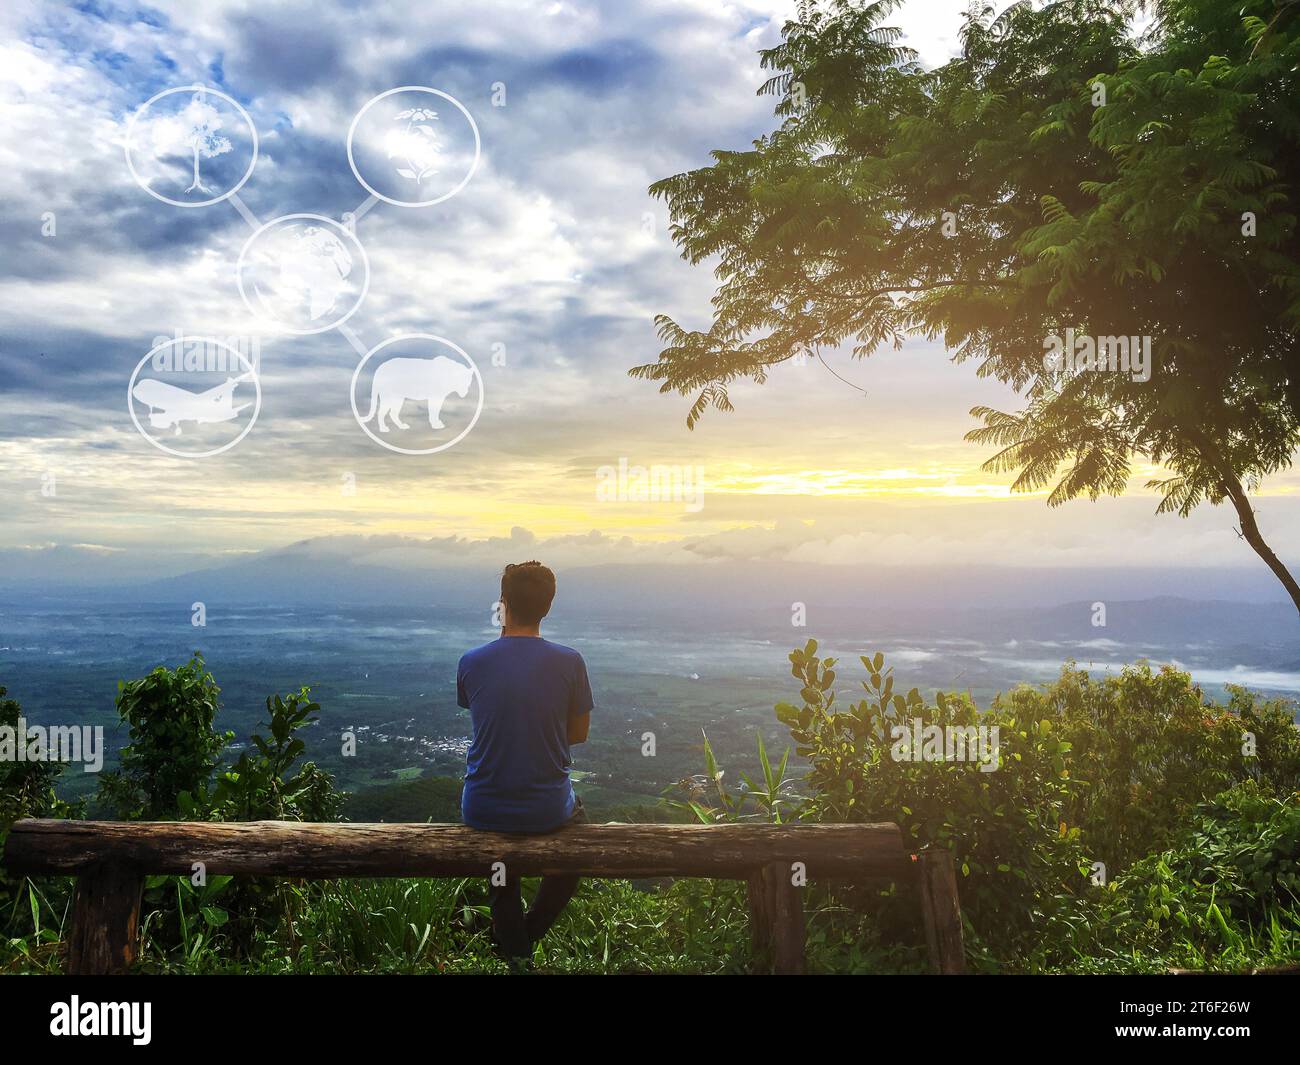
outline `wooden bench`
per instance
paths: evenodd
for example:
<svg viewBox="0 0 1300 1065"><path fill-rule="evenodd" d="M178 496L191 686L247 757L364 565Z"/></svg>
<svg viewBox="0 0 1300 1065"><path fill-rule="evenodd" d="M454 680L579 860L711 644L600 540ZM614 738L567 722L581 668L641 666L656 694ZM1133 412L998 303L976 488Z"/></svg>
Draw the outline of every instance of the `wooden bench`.
<svg viewBox="0 0 1300 1065"><path fill-rule="evenodd" d="M906 881L917 885L933 971L946 974L964 972L962 929L952 858L946 850L907 854L897 824L819 825L745 825L587 824L537 836L495 834L449 824L407 824L124 822L28 819L11 826L3 864L16 875L76 875L77 881L67 940L67 971L78 974L121 972L135 959L143 880L149 874L191 875L200 862L208 875L250 875L315 879L335 878L491 876L496 862L512 875L572 874L607 878L700 877L746 880L756 958L770 958L775 973L803 973L805 934L799 876Z"/></svg>

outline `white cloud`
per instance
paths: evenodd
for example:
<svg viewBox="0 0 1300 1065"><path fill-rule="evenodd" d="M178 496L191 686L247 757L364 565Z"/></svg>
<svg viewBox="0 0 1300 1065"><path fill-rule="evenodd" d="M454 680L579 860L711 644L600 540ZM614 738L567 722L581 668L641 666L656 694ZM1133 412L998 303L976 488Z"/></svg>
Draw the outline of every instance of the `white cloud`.
<svg viewBox="0 0 1300 1065"><path fill-rule="evenodd" d="M667 234L665 206L646 195L652 180L706 163L712 147L743 148L774 124L756 51L775 43L793 2L496 2L260 5L249 0L161 3L165 24L15 0L0 11L0 219L7 245L0 368L22 384L1 395L0 488L10 502L2 543L159 544L199 520L220 545L272 546L307 532L394 527L482 539L472 505L498 507L483 523L500 531L511 508L533 507L526 520L578 532L559 549L587 559L781 558L850 566L863 560L995 562L1027 558L1086 567L1106 558L1160 566L1173 557L1253 565L1226 512L1210 511L1187 523L1151 517L1148 498L1118 527L1030 503L974 502L932 512L758 493L802 470L911 470L921 482L991 480L974 472L984 453L961 442L974 403L1015 404L1006 390L920 341L860 364L830 352L833 368L868 391L865 398L817 366L777 368L767 386L738 385L734 416L711 415L693 435L682 428L687 401L624 374L659 351L650 317L661 310L694 327L705 324L715 281L706 268L683 264ZM358 355L338 333L263 342L264 413L254 433L222 461L199 468L163 457L134 435L124 404L127 377L156 334L236 335L256 328L234 287L234 263L250 231L228 203L191 211L159 204L131 181L120 145L128 115L162 86L220 79L255 115L263 153L242 197L263 218L303 210L339 217L366 198L348 170L344 141L353 113L376 92L420 76L460 96L480 120L485 158L471 185L445 205L409 211L380 203L358 223L373 269L369 300L350 324L368 346L400 330L450 336L483 360L502 342L508 361L490 372L483 421L466 442L434 464L406 463L371 446L351 420L346 389ZM709 495L700 515L598 510L587 471L620 458L697 464L754 481L759 492ZM910 0L895 16L927 63L941 62L954 47L964 0ZM1292 510L1277 506L1276 547L1295 553L1300 542ZM346 503L330 490L345 470L368 489ZM39 476L53 469L65 480L57 503L39 496ZM58 237L39 236L43 212L56 212ZM506 82L508 107L491 108L491 85ZM630 536L586 532L623 521Z"/></svg>

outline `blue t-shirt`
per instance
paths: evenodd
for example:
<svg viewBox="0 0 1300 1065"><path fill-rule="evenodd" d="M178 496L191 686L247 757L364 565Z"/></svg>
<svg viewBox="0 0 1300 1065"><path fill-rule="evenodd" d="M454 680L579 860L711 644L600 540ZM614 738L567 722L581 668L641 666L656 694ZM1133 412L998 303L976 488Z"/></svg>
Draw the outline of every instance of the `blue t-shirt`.
<svg viewBox="0 0 1300 1065"><path fill-rule="evenodd" d="M473 737L468 752L461 813L465 824L479 829L514 832L545 832L560 826L573 814L575 800L569 776L570 754L567 731L568 717L588 714L594 703L584 662L579 652L536 636L507 636L465 653L458 664L457 685L459 706L470 709Z"/></svg>

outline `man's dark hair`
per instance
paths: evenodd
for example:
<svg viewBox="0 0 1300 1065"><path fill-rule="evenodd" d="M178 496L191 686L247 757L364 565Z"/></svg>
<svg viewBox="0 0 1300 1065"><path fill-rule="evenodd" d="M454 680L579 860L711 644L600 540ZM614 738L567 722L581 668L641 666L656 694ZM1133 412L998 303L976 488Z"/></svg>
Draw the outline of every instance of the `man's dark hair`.
<svg viewBox="0 0 1300 1065"><path fill-rule="evenodd" d="M501 578L501 598L508 606L511 620L516 623L528 625L539 623L549 612L556 590L555 574L546 566L535 560L525 562L506 565Z"/></svg>

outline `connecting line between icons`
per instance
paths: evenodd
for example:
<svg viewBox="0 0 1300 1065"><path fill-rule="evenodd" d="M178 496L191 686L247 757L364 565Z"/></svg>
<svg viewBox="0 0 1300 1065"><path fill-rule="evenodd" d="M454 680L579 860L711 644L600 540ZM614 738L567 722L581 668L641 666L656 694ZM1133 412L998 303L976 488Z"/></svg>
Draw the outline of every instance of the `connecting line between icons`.
<svg viewBox="0 0 1300 1065"><path fill-rule="evenodd" d="M335 327L336 331L340 333L351 345L357 353L363 357L367 355L368 349L353 329L347 323L341 323Z"/></svg>
<svg viewBox="0 0 1300 1065"><path fill-rule="evenodd" d="M259 230L262 224L255 214L252 212L242 200L238 193L233 193L228 197L229 201L247 224L255 231Z"/></svg>
<svg viewBox="0 0 1300 1065"><path fill-rule="evenodd" d="M371 195L366 198L354 211L343 214L342 218L345 226L351 230L355 228L355 224L369 212L380 201L378 197ZM253 211L249 208L238 194L234 193L228 197L229 201L245 222L255 231L262 229L262 223Z"/></svg>
<svg viewBox="0 0 1300 1065"><path fill-rule="evenodd" d="M432 455L452 447L473 429L483 411L484 391L480 371L467 351L448 339L425 333L404 333L390 337L370 350L347 321L364 302L370 284L370 268L365 248L356 235L357 223L381 201L400 207L427 207L451 198L469 182L480 162L481 141L477 123L461 103L447 93L427 86L400 86L380 94L358 111L348 132L347 155L352 174L369 195L338 221L324 214L296 212L263 223L237 193L252 174L258 158L258 133L251 117L237 101L219 90L195 86L166 89L142 104L131 117L125 143L126 163L137 183L154 198L178 207L205 207L226 198L253 233L244 244L235 266L236 284L250 315L259 316L245 286L245 265L256 242L282 223L296 222L283 230L291 241L311 237L302 253L325 261L323 272L305 268L290 270L281 261L277 280L300 298L303 287L311 297L312 322L335 306L328 301L322 310L316 309L314 286L318 280L337 281L330 269L346 280L359 268L361 287L342 318L315 328L303 328L304 322L279 321L282 331L305 336L336 330L361 358L352 376L351 408L360 428L378 445L404 455ZM386 195L367 184L354 155L353 141L358 125L373 106L397 93L421 93L439 98L462 115L474 139L473 160L458 184L439 195L416 201ZM194 94L190 104L206 111L204 121L220 126L215 110L205 102L209 93L237 112L249 131L252 158L239 182L227 192L200 202L188 202L159 194L141 176L133 161L131 137L137 121L156 101L181 93ZM154 446L174 456L200 458L223 453L249 434L260 412L262 397L257 367L241 352L212 338L198 338L217 347L227 368L240 364L223 383L197 393L156 378L138 380L141 371L155 355L169 356L182 339L178 338L153 349L140 360L128 384L128 406L137 430ZM430 447L403 447L384 437L392 428L409 429L400 419L402 405L411 400L425 403L431 432L447 429L438 416L449 396L465 397L477 385L474 415L456 436ZM140 423L135 404L147 407L152 428L172 428L180 436L182 422L229 421L250 405L254 411L239 435L216 449L191 452L176 449L150 435ZM371 413L363 418L356 401L361 373L371 359L396 344L422 346L422 350L386 359L370 374ZM256 394L255 403L236 406L232 398L236 387L251 378ZM420 180L426 163L411 159L396 174ZM260 296L258 273L262 265L249 265L255 292ZM332 258L320 242L332 240L339 254ZM326 289L324 294L337 303L339 290ZM417 110L406 109L396 119L409 119ZM200 175L196 156L193 174L196 186ZM209 408L222 403L216 419ZM339 241L339 237L354 247L350 253ZM366 423L378 415L375 431ZM215 365L200 368L214 372L223 370ZM274 261L264 265L273 275Z"/></svg>
<svg viewBox="0 0 1300 1065"><path fill-rule="evenodd" d="M345 222L350 223L350 228L370 211L376 204L380 202L378 197L372 194L365 199L355 210L343 216Z"/></svg>

